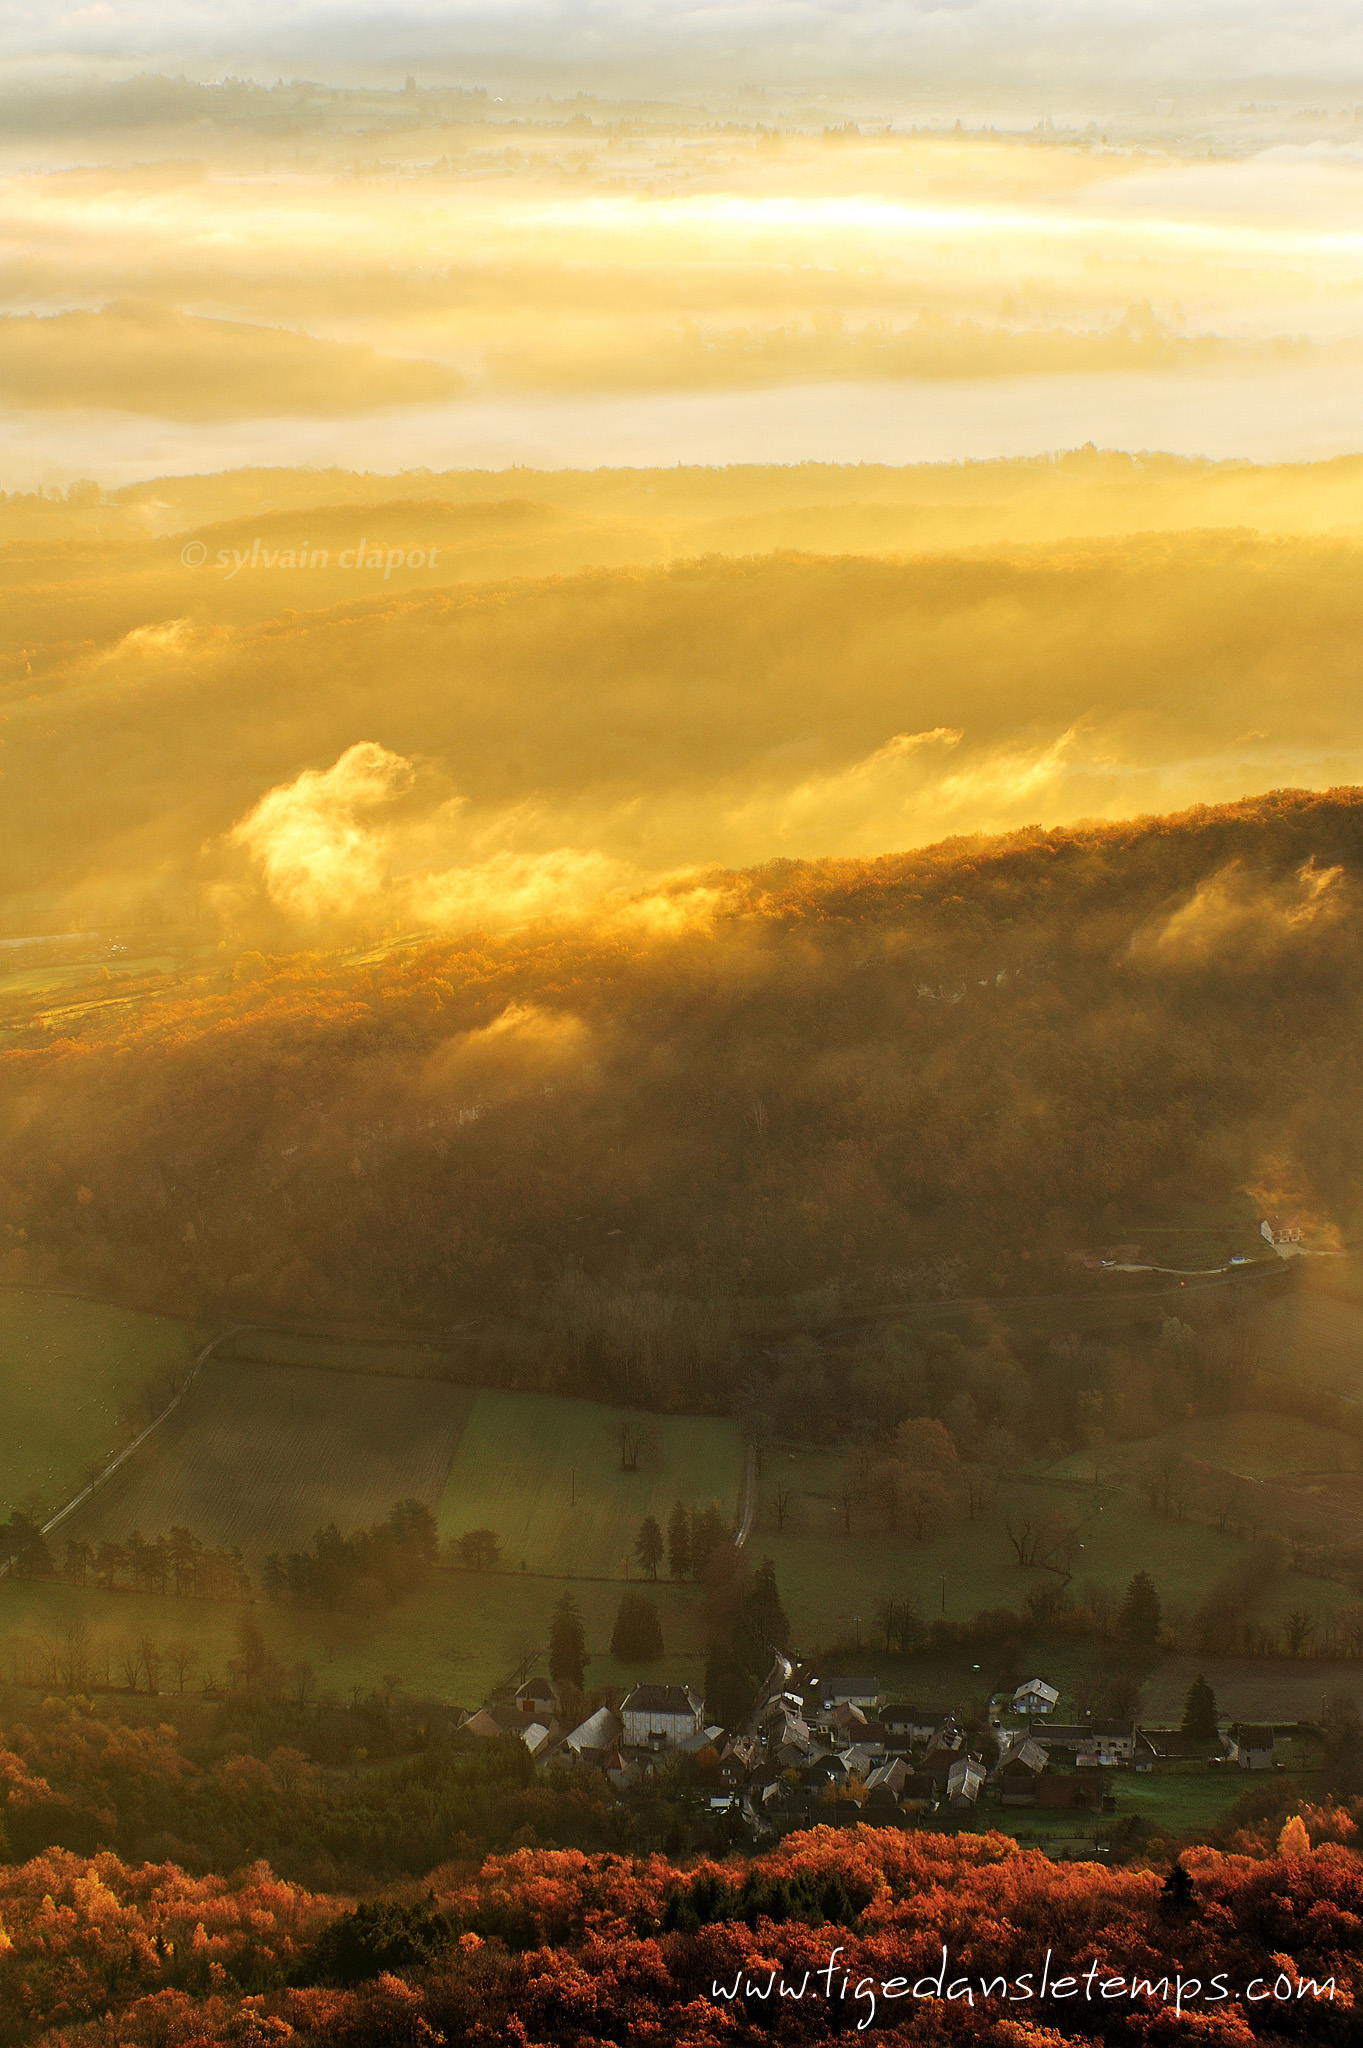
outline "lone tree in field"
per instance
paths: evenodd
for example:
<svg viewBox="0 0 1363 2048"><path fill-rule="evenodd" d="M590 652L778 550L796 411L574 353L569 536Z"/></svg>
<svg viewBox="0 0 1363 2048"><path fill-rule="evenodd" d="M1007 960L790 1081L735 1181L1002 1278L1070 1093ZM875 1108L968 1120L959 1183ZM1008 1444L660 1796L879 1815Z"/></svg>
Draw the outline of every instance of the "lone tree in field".
<svg viewBox="0 0 1363 2048"><path fill-rule="evenodd" d="M660 1439L657 1427L645 1418L625 1417L620 1423L618 1433L622 1471L637 1472L641 1460L652 1460L659 1447Z"/></svg>
<svg viewBox="0 0 1363 2048"><path fill-rule="evenodd" d="M652 1579L656 1580L659 1566L664 1556L664 1540L657 1520L651 1514L643 1522L634 1546L636 1558Z"/></svg>
<svg viewBox="0 0 1363 2048"><path fill-rule="evenodd" d="M580 1692L583 1686L587 1658L583 1619L570 1589L565 1591L554 1607L550 1636L549 1662L551 1676L559 1685L570 1685Z"/></svg>
<svg viewBox="0 0 1363 2048"><path fill-rule="evenodd" d="M669 1518L667 1542L668 1568L670 1576L674 1579L684 1579L690 1575L691 1563L690 1517L684 1503L677 1501Z"/></svg>
<svg viewBox="0 0 1363 2048"><path fill-rule="evenodd" d="M630 1663L652 1660L663 1655L664 1645L656 1603L645 1594L627 1591L622 1597L612 1634L610 1647L612 1656L623 1662Z"/></svg>
<svg viewBox="0 0 1363 2048"><path fill-rule="evenodd" d="M1214 1692L1201 1673L1197 1674L1188 1690L1184 1704L1181 1726L1182 1733L1199 1741L1215 1742L1218 1733L1216 1700Z"/></svg>
<svg viewBox="0 0 1363 2048"><path fill-rule="evenodd" d="M500 1561L500 1551L498 1537L492 1529L478 1528L464 1533L457 1539L461 1562L464 1568L480 1572L496 1569Z"/></svg>
<svg viewBox="0 0 1363 2048"><path fill-rule="evenodd" d="M1135 1642L1150 1645L1158 1643L1162 1617L1161 1603L1148 1573L1143 1570L1136 1573L1129 1582L1117 1619L1118 1632Z"/></svg>

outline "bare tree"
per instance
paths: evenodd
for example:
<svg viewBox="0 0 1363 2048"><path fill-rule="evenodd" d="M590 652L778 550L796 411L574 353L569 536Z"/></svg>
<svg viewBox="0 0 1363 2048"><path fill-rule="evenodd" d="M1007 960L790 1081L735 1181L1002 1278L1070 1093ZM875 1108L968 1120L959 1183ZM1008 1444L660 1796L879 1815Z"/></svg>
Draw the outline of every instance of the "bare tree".
<svg viewBox="0 0 1363 2048"><path fill-rule="evenodd" d="M66 1693L77 1693L85 1690L92 1675L91 1632L88 1620L80 1613L67 1618L61 1627L61 1645L58 1663L59 1683Z"/></svg>
<svg viewBox="0 0 1363 2048"><path fill-rule="evenodd" d="M618 1430L621 1470L631 1472L638 1470L641 1462L651 1462L659 1449L660 1439L658 1428L645 1417L626 1417L621 1420Z"/></svg>
<svg viewBox="0 0 1363 2048"><path fill-rule="evenodd" d="M1135 1469L1134 1475L1152 1510L1175 1520L1185 1520L1194 1489L1194 1467L1184 1453L1173 1446L1165 1445L1150 1453Z"/></svg>
<svg viewBox="0 0 1363 2048"><path fill-rule="evenodd" d="M962 1468L966 1486L966 1494L969 1519L974 1520L983 1517L992 1506L997 1496L999 1480L997 1471L978 1464L970 1464Z"/></svg>
<svg viewBox="0 0 1363 2048"><path fill-rule="evenodd" d="M1023 1568L1052 1571L1067 1584L1072 1575L1070 1567L1081 1541L1078 1531L1054 1514L1006 1517L1005 1530L1018 1564Z"/></svg>
<svg viewBox="0 0 1363 2048"><path fill-rule="evenodd" d="M909 1655L922 1632L922 1625L919 1617L908 1600L890 1598L879 1602L876 1613L885 1631L885 1644L887 1653L895 1651L902 1655Z"/></svg>
<svg viewBox="0 0 1363 2048"><path fill-rule="evenodd" d="M183 1638L178 1638L165 1645L165 1656L176 1682L177 1691L183 1694L187 1681L197 1666L198 1656L195 1647Z"/></svg>
<svg viewBox="0 0 1363 2048"><path fill-rule="evenodd" d="M140 1669L145 1676L148 1695L157 1693L162 1662L162 1653L148 1633L140 1637L136 1646Z"/></svg>
<svg viewBox="0 0 1363 2048"><path fill-rule="evenodd" d="M1295 1658L1302 1655L1316 1631L1317 1619L1315 1615L1303 1609L1292 1609L1287 1616L1284 1625L1284 1637L1289 1655Z"/></svg>

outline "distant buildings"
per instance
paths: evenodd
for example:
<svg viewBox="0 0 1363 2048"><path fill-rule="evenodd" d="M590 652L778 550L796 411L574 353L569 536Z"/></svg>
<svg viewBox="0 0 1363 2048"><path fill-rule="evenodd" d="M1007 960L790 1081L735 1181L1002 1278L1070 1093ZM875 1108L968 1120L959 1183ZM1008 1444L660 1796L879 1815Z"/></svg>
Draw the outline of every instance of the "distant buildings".
<svg viewBox="0 0 1363 2048"><path fill-rule="evenodd" d="M626 1747L645 1749L681 1744L699 1731L703 1723L703 1703L690 1686L646 1682L635 1686L622 1703L623 1740Z"/></svg>
<svg viewBox="0 0 1363 2048"><path fill-rule="evenodd" d="M1060 1689L1039 1675L990 1701L987 1727L904 1701L881 1702L875 1676L836 1671L813 1680L787 1655L778 1653L742 1724L729 1731L706 1722L702 1697L689 1685L643 1682L615 1705L601 1705L567 1733L560 1725L563 1696L551 1680L529 1679L510 1697L496 1696L462 1724L474 1738L519 1735L540 1769L585 1766L601 1771L620 1795L657 1772L682 1766L677 1793L734 1822L758 1839L816 1825L916 1826L926 1812L962 1816L996 1808L1112 1812L1111 1772L1152 1770L1160 1761L1207 1759L1211 1744L1173 1729L1140 1729L1130 1719L1057 1721ZM1227 1760L1245 1770L1273 1768L1273 1728L1237 1722L1222 1736Z"/></svg>

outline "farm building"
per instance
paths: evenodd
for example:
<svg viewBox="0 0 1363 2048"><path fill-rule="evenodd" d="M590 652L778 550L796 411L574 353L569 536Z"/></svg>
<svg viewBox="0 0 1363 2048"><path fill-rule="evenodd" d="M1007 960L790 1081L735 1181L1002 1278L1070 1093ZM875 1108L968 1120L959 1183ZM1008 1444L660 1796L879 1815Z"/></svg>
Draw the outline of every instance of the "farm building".
<svg viewBox="0 0 1363 2048"><path fill-rule="evenodd" d="M995 1781L1004 1807L1035 1806L1037 1799L1037 1786L1045 1765L1038 1766L1033 1758L1019 1752L1011 1757L1000 1767Z"/></svg>
<svg viewBox="0 0 1363 2048"><path fill-rule="evenodd" d="M694 1733L676 1745L684 1755L697 1756L707 1749L713 1748L717 1752L726 1732L719 1724L712 1723L698 1728Z"/></svg>
<svg viewBox="0 0 1363 2048"><path fill-rule="evenodd" d="M878 1719L885 1732L886 1746L898 1749L929 1742L940 1719L940 1715L932 1713L905 1702L892 1702L879 1709Z"/></svg>
<svg viewBox="0 0 1363 2048"><path fill-rule="evenodd" d="M645 1682L634 1687L620 1707L625 1745L638 1748L672 1746L695 1734L703 1724L703 1704L689 1686Z"/></svg>
<svg viewBox="0 0 1363 2048"><path fill-rule="evenodd" d="M958 1811L976 1806L986 1776L985 1767L979 1757L967 1756L953 1763L947 1775L946 1788L949 1804Z"/></svg>
<svg viewBox="0 0 1363 2048"><path fill-rule="evenodd" d="M1034 1740L1042 1746L1049 1759L1074 1762L1082 1758L1097 1762L1097 1755L1092 1728L1088 1723L1072 1724L1051 1723L1031 1731Z"/></svg>
<svg viewBox="0 0 1363 2048"><path fill-rule="evenodd" d="M923 1758L923 1770L934 1776L945 1776L954 1760L962 1750L964 1742L964 1729L955 1715L947 1715L934 1733Z"/></svg>
<svg viewBox="0 0 1363 2048"><path fill-rule="evenodd" d="M603 1764L615 1751L621 1739L622 1722L608 1707L602 1707L573 1729L566 1739L566 1749L574 1760L589 1763Z"/></svg>
<svg viewBox="0 0 1363 2048"><path fill-rule="evenodd" d="M1267 1769L1273 1767L1274 1731L1269 1725L1236 1723L1227 1731L1226 1746L1229 1759L1243 1769Z"/></svg>
<svg viewBox="0 0 1363 2048"><path fill-rule="evenodd" d="M1091 1734L1092 1744L1098 1764L1105 1766L1131 1763L1134 1757L1136 1738L1135 1721L1104 1721L1092 1723Z"/></svg>
<svg viewBox="0 0 1363 2048"><path fill-rule="evenodd" d="M818 1683L820 1705L826 1710L845 1704L854 1705L862 1709L874 1707L879 1697L879 1680L874 1675L833 1672Z"/></svg>
<svg viewBox="0 0 1363 2048"><path fill-rule="evenodd" d="M1147 1767L1150 1759L1175 1761L1206 1757L1210 1746L1207 1738L1186 1734L1182 1729L1145 1727L1139 1731L1136 1747L1135 1761L1138 1768Z"/></svg>
<svg viewBox="0 0 1363 2048"><path fill-rule="evenodd" d="M865 1782L868 1800L874 1793L887 1789L892 1797L897 1800L909 1778L909 1769L901 1757L880 1764L871 1771Z"/></svg>
<svg viewBox="0 0 1363 2048"><path fill-rule="evenodd" d="M557 1715L560 1703L558 1686L550 1677L529 1678L516 1689L515 1700L521 1712L546 1724Z"/></svg>
<svg viewBox="0 0 1363 2048"><path fill-rule="evenodd" d="M1061 1773L1048 1767L1036 1780L1036 1803L1039 1808L1060 1809L1073 1808L1101 1812L1104 1789L1103 1775L1098 1769L1082 1769Z"/></svg>
<svg viewBox="0 0 1363 2048"><path fill-rule="evenodd" d="M480 1740L489 1739L509 1733L523 1736L533 1719L522 1713L517 1706L503 1700L484 1705L464 1720L461 1731Z"/></svg>

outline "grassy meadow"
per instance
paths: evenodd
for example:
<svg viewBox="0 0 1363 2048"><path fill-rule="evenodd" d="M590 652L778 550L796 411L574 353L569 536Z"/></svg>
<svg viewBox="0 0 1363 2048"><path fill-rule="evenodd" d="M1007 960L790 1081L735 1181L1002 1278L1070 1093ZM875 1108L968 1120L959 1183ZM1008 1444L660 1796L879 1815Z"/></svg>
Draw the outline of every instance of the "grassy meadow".
<svg viewBox="0 0 1363 2048"><path fill-rule="evenodd" d="M391 1671L409 1691L471 1705L548 1640L551 1609L569 1580L586 1619L592 1685L625 1684L642 1675L699 1681L708 1637L704 1591L660 1580L656 1588L667 1655L644 1670L616 1665L608 1646L623 1581L643 1576L632 1551L641 1520L651 1512L664 1524L676 1498L736 1514L744 1467L741 1437L734 1423L718 1418L661 1417L636 1473L621 1471L617 1411L592 1402L465 1387L402 1372L366 1373L357 1361L389 1356L385 1347L349 1345L345 1370L284 1360L333 1354L323 1340L252 1332L266 1359L214 1355L173 1417L64 1525L54 1541L58 1563L67 1540L122 1540L135 1526L150 1537L181 1523L209 1543L240 1546L258 1587L252 1607L283 1666L311 1665L319 1689L343 1694L378 1687ZM490 1525L502 1541L502 1568L488 1575L443 1568L394 1607L340 1613L267 1603L258 1593L263 1555L304 1545L333 1518L346 1530L379 1518L405 1496L434 1507L442 1538ZM42 1669L77 1617L88 1636L90 1665L99 1681L119 1684L119 1657L138 1637L193 1646L195 1686L225 1677L241 1609L229 1604L7 1578L0 1582L0 1656L15 1681ZM111 1309L81 1322L94 1357L102 1340L114 1353L126 1319Z"/></svg>
<svg viewBox="0 0 1363 2048"><path fill-rule="evenodd" d="M255 1600L248 1610L225 1603L90 1588L74 1590L56 1582L0 1580L0 1659L11 1682L43 1685L52 1657L63 1658L71 1624L78 1624L97 1683L123 1684L121 1659L136 1641L147 1636L163 1654L175 1642L189 1643L194 1654L190 1688L226 1679L240 1615L248 1611L259 1622L290 1687L297 1685L299 1664L310 1666L312 1690L345 1698L379 1688L394 1673L405 1692L473 1708L493 1686L509 1680L528 1653L545 1649L553 1605L565 1590L561 1579L527 1573L476 1574L438 1569L412 1596L385 1610L334 1613ZM701 1684L708 1638L705 1600L700 1588L660 1583L656 1593L666 1655L644 1667L617 1664L608 1648L622 1587L605 1581L577 1580L571 1586L586 1623L589 1686L627 1685L642 1677ZM160 1689L174 1690L175 1676L163 1663Z"/></svg>
<svg viewBox="0 0 1363 2048"><path fill-rule="evenodd" d="M0 1291L0 1518L19 1508L50 1513L147 1419L166 1403L203 1339L186 1322L73 1297L11 1288Z"/></svg>
<svg viewBox="0 0 1363 2048"><path fill-rule="evenodd" d="M121 1541L135 1528L150 1536L185 1526L211 1546L238 1546L254 1571L266 1554L305 1548L319 1528L339 1518L348 1530L383 1518L396 1501L411 1497L435 1504L472 1402L468 1391L441 1382L331 1373L316 1368L258 1365L214 1357L207 1362L179 1408L100 1490L77 1508L62 1528L61 1538Z"/></svg>
<svg viewBox="0 0 1363 2048"><path fill-rule="evenodd" d="M453 1537L478 1526L494 1528L501 1543L504 1569L610 1579L643 1576L633 1552L642 1519L653 1514L665 1532L669 1512L679 1498L690 1508L718 1502L727 1520L735 1516L744 1472L740 1429L729 1419L687 1416L630 1417L656 1433L656 1447L642 1456L638 1471L622 1470L619 1437L621 1412L587 1401L486 1390L477 1395L448 1474L437 1514L442 1535Z"/></svg>
<svg viewBox="0 0 1363 2048"><path fill-rule="evenodd" d="M838 1498L844 1459L836 1452L782 1450L766 1460L751 1548L755 1555L771 1554L801 1643L811 1646L860 1638L869 1655L885 1642L876 1614L881 1601L906 1599L924 1620L968 1621L983 1610L1007 1607L1019 1612L1039 1586L1056 1583L1049 1573L1019 1566L1006 1529L1008 1523L1051 1514L1077 1530L1083 1545L1074 1559L1072 1590L1079 1597L1092 1585L1119 1599L1134 1572L1148 1570L1168 1614L1190 1613L1251 1551L1247 1538L1197 1522L1157 1517L1133 1488L1048 1473L1045 1469L1005 1476L994 1502L975 1521L959 1517L922 1542L903 1529L896 1534L855 1506L848 1534ZM1284 1573L1264 1592L1259 1613L1264 1621L1278 1621L1294 1606L1327 1615L1353 1597L1339 1581ZM1091 1690L1096 1681L1086 1647L1076 1668L1079 1683ZM777 1530L776 1489L789 1492L785 1531Z"/></svg>

